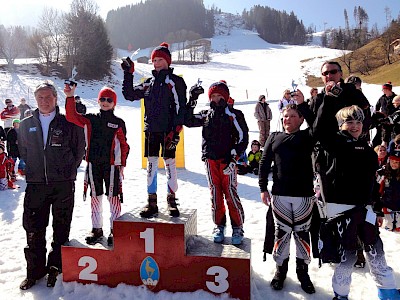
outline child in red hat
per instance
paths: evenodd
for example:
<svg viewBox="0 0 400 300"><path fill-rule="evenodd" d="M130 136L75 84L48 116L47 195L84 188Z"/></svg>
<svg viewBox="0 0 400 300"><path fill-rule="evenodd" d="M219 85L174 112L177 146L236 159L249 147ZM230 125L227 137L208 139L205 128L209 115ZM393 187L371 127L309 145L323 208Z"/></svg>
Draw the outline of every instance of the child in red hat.
<svg viewBox="0 0 400 300"><path fill-rule="evenodd" d="M145 151L144 156L147 157L147 189L148 195L147 204L140 213L140 217L147 218L155 216L158 212L157 197L157 179L159 154L161 148L161 155L164 161L167 178L167 200L170 217L178 217L180 214L177 206L175 194L178 188L175 156L176 152L176 148L180 139L179 134L183 127L186 101L186 84L182 77L173 74L173 70L170 66L172 59L168 44L164 42L152 51L151 58L154 68L152 72L153 76L147 79L142 83L133 86L134 63L128 58L124 59L121 65L124 71L124 79L122 92L126 100L132 101L144 99L145 147Z"/></svg>
<svg viewBox="0 0 400 300"><path fill-rule="evenodd" d="M191 127L203 127L202 132L202 159L205 163L207 177L211 194L211 198L212 218L215 225L213 235L214 243L222 243L225 238L225 231L227 219L226 214L225 200L228 207L232 233L231 244L238 245L242 243L244 234L243 226L244 220L244 211L237 190L237 171L236 166L239 155L245 152L248 144L248 128L243 113L232 106L227 104L230 98L229 89L225 81L220 81L212 84L208 91L208 95L210 102L210 108L195 114L193 112L195 106L190 98L187 107L187 117L184 125ZM191 88L191 94L197 94L196 89Z"/></svg>
<svg viewBox="0 0 400 300"><path fill-rule="evenodd" d="M103 184L105 184L105 195L107 195L110 205L111 216L110 217L110 234L108 238L108 245L113 245L113 221L120 216L121 211L122 193L122 182L124 170L129 152L129 147L126 137L126 129L125 122L120 118L114 115L114 110L117 103L117 96L114 90L108 87L103 87L98 94L98 102L100 109L99 113L95 114L91 113L83 115L76 112L76 101L74 94L76 87L66 84L64 90L66 97L66 116L67 120L77 125L86 129L85 132L87 144L86 155L87 166L85 180L85 196L88 184L91 188L92 230L91 235L86 238L87 244L95 244L103 238L102 197L104 193Z"/></svg>

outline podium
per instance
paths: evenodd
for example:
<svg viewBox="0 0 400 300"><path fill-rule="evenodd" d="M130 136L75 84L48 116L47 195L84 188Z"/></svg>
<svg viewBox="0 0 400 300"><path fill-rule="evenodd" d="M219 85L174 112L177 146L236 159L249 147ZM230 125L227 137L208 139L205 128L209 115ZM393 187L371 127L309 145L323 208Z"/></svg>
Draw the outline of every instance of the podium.
<svg viewBox="0 0 400 300"><path fill-rule="evenodd" d="M248 238L244 239L242 245L236 246L231 245L230 237L226 237L224 244L217 244L213 242L211 237L197 235L197 211L190 209L180 211L181 215L177 218L171 218L166 210L161 209L157 217L149 219L139 218L139 209L123 215L115 221L113 226L114 240L114 246L110 248L96 244L92 246L81 244L75 240L70 241L70 245L62 246L62 257L63 279L66 282L74 281L87 284L92 283L114 287L121 283L137 286L144 285L154 292L165 290L172 292L193 292L200 289L216 294L228 293L233 297L245 300L250 300L251 294L250 288L251 268L250 256L251 248L251 242Z"/></svg>

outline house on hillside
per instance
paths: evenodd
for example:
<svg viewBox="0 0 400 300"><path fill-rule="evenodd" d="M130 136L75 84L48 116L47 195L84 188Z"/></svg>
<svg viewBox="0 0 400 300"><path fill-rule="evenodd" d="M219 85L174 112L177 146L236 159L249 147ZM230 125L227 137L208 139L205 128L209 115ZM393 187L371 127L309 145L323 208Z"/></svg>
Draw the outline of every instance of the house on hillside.
<svg viewBox="0 0 400 300"><path fill-rule="evenodd" d="M393 48L394 54L399 55L400 55L400 38L398 39L397 39L393 41L392 41L390 45L394 47Z"/></svg>
<svg viewBox="0 0 400 300"><path fill-rule="evenodd" d="M146 56L142 56L142 57L137 58L137 62L140 63L146 63L144 64L151 63L149 62L150 58Z"/></svg>

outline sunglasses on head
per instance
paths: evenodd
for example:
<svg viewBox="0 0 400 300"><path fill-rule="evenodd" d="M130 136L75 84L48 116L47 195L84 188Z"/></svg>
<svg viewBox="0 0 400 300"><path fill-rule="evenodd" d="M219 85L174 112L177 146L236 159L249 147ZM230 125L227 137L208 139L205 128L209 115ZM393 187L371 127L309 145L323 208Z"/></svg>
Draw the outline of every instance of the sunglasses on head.
<svg viewBox="0 0 400 300"><path fill-rule="evenodd" d="M323 72L322 73L323 76L328 76L326 75L331 74L333 75L338 73L339 71L338 69L335 69L331 70Z"/></svg>
<svg viewBox="0 0 400 300"><path fill-rule="evenodd" d="M100 100L98 101L103 102L107 101L109 103L113 103L113 99L112 98L102 97L98 99Z"/></svg>

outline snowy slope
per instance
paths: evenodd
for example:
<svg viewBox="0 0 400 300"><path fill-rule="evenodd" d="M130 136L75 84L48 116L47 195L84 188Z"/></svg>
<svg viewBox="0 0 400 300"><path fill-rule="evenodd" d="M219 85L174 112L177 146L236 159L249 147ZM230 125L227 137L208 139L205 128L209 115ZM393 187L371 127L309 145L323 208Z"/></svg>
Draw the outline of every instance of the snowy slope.
<svg viewBox="0 0 400 300"><path fill-rule="evenodd" d="M305 72L318 75L322 61L335 57L338 51L312 46L285 46L266 43L253 33L236 27L231 29L230 33L217 36L212 39L213 54L211 63L195 66L183 66L173 65L176 74L182 74L189 87L201 79L206 90L212 82L225 79L229 86L236 107L244 112L250 131L250 140L259 138L257 124L253 116L255 103L260 94L266 94L273 113L272 130L276 129L279 117L277 102L285 88L290 88L293 79L308 97L309 87L305 86ZM23 252L26 241L21 219L25 184L21 177L17 182L19 189L0 192L0 289L0 299L105 299L109 300L126 299L191 299L195 300L228 299L226 295L220 298L203 291L192 293L174 293L162 292L154 294L141 287L134 287L121 284L114 289L105 286L64 283L61 275L54 289L47 288L43 279L35 286L24 293L17 288L25 276L25 262ZM271 257L267 256L267 262L262 262L262 252L264 235L266 206L260 202L258 182L255 175L238 176L238 190L246 213L245 235L252 240L252 300L269 299L332 299L331 285L332 267L326 264L319 269L317 261L313 260L310 266L310 275L316 287L317 294L307 295L301 289L296 279L293 250L288 277L284 290L277 292L270 289L269 283L273 275L275 266ZM77 92L88 107L89 112L97 111L96 96L102 85L109 84L115 88L118 94L116 114L126 121L131 151L125 171L123 214L144 205L146 200L146 171L141 169L140 120L140 103L124 101L121 91L122 72L119 68L119 59L113 64L114 76L110 81L92 82L79 82ZM178 171L179 187L177 194L181 207L197 209L198 217L198 235L210 235L212 230L208 187L203 164L200 159L201 128L185 128L185 148L186 168ZM38 75L31 75L25 72L11 73L0 71L0 100L10 97L16 102L22 97L29 98L29 104L35 104L32 94L34 87L45 78ZM70 238L83 242L91 227L90 214L90 203L82 200L84 162L78 174L74 215ZM367 269L354 271L351 299L376 299L375 287ZM389 264L398 272L400 265L398 255L400 238L399 234L383 231L382 235ZM379 85L363 85L363 90L373 105L382 93ZM145 64L136 64L135 80L139 81L142 76L149 76L152 66ZM158 192L161 206L166 195L165 172L160 170ZM59 89L59 106L64 107L63 81L52 77ZM199 99L197 110L207 107L208 99L204 94ZM104 203L105 235L109 229L107 203ZM395 86L394 91L399 94L400 88ZM46 237L51 241L51 229ZM399 286L400 276L396 273Z"/></svg>

